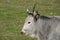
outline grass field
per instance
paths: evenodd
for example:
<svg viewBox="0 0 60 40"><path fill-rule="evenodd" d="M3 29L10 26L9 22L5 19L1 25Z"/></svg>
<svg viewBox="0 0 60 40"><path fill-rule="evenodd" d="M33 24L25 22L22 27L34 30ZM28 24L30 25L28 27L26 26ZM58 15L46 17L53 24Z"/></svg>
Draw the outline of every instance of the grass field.
<svg viewBox="0 0 60 40"><path fill-rule="evenodd" d="M60 15L60 0L0 0L0 40L37 40L34 38L35 39L28 37L23 37L20 33L23 26L24 20L26 17L27 16L26 11L25 5L28 5L28 7L31 11L32 9L33 5L36 1L37 3L36 11L37 9L38 11L41 15L52 15L50 16L56 15ZM51 14L52 13L54 14Z"/></svg>

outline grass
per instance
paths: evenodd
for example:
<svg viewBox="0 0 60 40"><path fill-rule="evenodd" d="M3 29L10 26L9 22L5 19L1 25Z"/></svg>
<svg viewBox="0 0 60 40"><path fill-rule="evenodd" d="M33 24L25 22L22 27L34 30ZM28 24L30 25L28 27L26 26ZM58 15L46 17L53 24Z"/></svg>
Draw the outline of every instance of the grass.
<svg viewBox="0 0 60 40"><path fill-rule="evenodd" d="M20 33L23 26L24 20L26 17L27 16L26 11L25 5L28 5L28 7L31 11L33 6L33 5L36 1L38 5L37 6L36 10L38 10L41 15L52 15L49 13L53 13L55 15L60 15L60 0L0 0L0 40L37 40L34 38L35 39L28 37L23 37Z"/></svg>

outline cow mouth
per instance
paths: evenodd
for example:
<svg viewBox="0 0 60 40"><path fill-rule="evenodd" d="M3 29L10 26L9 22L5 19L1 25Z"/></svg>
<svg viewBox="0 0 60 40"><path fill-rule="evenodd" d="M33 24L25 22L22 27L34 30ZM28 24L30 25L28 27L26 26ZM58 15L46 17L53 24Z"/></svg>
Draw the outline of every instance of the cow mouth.
<svg viewBox="0 0 60 40"><path fill-rule="evenodd" d="M22 36L25 36L23 37L28 36L32 38L36 38L36 35L34 34L30 34L21 32Z"/></svg>
<svg viewBox="0 0 60 40"><path fill-rule="evenodd" d="M29 34L27 33L21 32L21 35L26 36Z"/></svg>

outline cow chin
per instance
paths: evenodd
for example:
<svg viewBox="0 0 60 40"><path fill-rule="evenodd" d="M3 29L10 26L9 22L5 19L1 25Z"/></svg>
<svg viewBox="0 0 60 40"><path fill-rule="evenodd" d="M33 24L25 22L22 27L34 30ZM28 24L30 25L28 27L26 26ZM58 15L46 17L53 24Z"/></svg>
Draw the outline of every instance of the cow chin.
<svg viewBox="0 0 60 40"><path fill-rule="evenodd" d="M28 36L28 33L25 33L24 36Z"/></svg>
<svg viewBox="0 0 60 40"><path fill-rule="evenodd" d="M31 34L25 33L24 37L25 36L28 36L32 38L36 38L36 35L35 34Z"/></svg>
<svg viewBox="0 0 60 40"><path fill-rule="evenodd" d="M36 38L36 35L34 34L28 35L32 38Z"/></svg>

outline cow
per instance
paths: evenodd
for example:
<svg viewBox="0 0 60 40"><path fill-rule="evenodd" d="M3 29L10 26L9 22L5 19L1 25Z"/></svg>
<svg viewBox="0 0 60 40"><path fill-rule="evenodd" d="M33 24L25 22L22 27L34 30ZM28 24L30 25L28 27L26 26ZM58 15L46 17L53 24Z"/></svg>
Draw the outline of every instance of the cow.
<svg viewBox="0 0 60 40"><path fill-rule="evenodd" d="M34 38L34 37L38 39L36 40L60 40L60 16L47 16L41 15L36 11L33 9L33 11L31 13L27 8L27 14L28 12L27 19L26 17L25 22L22 29L21 33L22 35L26 35L27 37L27 35ZM33 8L34 8L34 7L33 6Z"/></svg>

